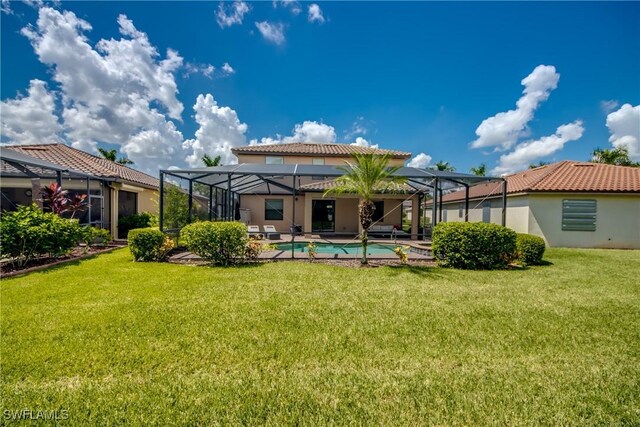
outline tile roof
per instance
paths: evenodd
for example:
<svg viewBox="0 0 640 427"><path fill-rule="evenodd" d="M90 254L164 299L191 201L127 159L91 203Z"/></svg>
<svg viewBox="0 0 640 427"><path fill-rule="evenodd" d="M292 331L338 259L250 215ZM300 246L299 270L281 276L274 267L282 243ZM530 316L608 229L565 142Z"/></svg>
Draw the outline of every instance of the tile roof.
<svg viewBox="0 0 640 427"><path fill-rule="evenodd" d="M35 144L33 145L18 145L2 146L3 150L9 149L71 169L86 173L93 176L105 178L115 178L120 180L155 188L159 188L159 179L150 175L123 165L105 159L68 146L63 144Z"/></svg>
<svg viewBox="0 0 640 427"><path fill-rule="evenodd" d="M358 146L344 143L333 143L329 144L321 143L285 143L281 144L270 144L236 147L231 150L235 154L286 154L309 155L338 156L349 156L355 154L389 154L396 158L409 158L412 153L400 151Z"/></svg>
<svg viewBox="0 0 640 427"><path fill-rule="evenodd" d="M306 184L300 186L298 190L305 191L324 191L337 185L337 180L327 180L325 181L319 181ZM406 184L396 184L397 188L393 190L381 191L381 193L391 193L398 194L411 193L415 191L412 187Z"/></svg>
<svg viewBox="0 0 640 427"><path fill-rule="evenodd" d="M569 192L640 193L640 168L636 167L617 166L597 163L572 161L563 161L527 170L506 177L508 194L531 192ZM497 196L502 194L501 182L491 182L470 187L469 194L471 199L489 196ZM442 197L443 202L451 201L464 200L464 190L448 194Z"/></svg>

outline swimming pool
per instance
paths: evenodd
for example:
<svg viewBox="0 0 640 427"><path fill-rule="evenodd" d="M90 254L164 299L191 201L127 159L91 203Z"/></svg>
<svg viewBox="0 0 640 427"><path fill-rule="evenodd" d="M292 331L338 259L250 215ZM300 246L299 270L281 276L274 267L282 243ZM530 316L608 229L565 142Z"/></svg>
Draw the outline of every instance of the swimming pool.
<svg viewBox="0 0 640 427"><path fill-rule="evenodd" d="M362 248L360 243L348 243L344 244L332 243L315 243L317 253L322 254L357 255L361 254ZM375 243L367 245L367 255L391 255L395 256L394 251L395 245L389 245ZM294 252L307 253L307 242L295 242L293 248ZM282 243L276 245L277 250L292 251L292 243Z"/></svg>

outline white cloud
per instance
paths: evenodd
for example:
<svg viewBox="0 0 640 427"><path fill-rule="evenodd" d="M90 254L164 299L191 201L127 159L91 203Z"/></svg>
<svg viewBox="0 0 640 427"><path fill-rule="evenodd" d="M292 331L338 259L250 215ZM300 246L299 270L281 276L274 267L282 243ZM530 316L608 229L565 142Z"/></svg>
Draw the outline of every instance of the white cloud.
<svg viewBox="0 0 640 427"><path fill-rule="evenodd" d="M322 10L318 4L313 3L308 6L308 21L314 23L312 22L324 23L325 21Z"/></svg>
<svg viewBox="0 0 640 427"><path fill-rule="evenodd" d="M229 27L233 25L241 25L245 14L249 12L249 7L243 0L234 0L233 3L220 2L216 15L216 21L221 28Z"/></svg>
<svg viewBox="0 0 640 427"><path fill-rule="evenodd" d="M1 134L3 142L22 144L52 143L61 142L59 135L62 131L62 127L55 113L55 95L47 90L46 83L40 80L35 79L30 81L30 85L27 96L23 96L1 102Z"/></svg>
<svg viewBox="0 0 640 427"><path fill-rule="evenodd" d="M280 5L285 8L289 8L292 14L296 15L300 14L302 10L300 5L298 1L294 0L279 0L281 1L274 0L272 3L274 8L276 8Z"/></svg>
<svg viewBox="0 0 640 427"><path fill-rule="evenodd" d="M234 74L235 72L235 70L229 63L225 62L222 67L222 69L227 75Z"/></svg>
<svg viewBox="0 0 640 427"><path fill-rule="evenodd" d="M424 153L420 153L414 157L408 162L407 166L410 167L416 168L423 169L427 168L430 164L432 160L432 157Z"/></svg>
<svg viewBox="0 0 640 427"><path fill-rule="evenodd" d="M369 126L372 124L366 122L364 116L359 116L353 123L348 131L343 132L346 140L351 140L354 136L359 135L367 135L369 131Z"/></svg>
<svg viewBox="0 0 640 427"><path fill-rule="evenodd" d="M640 105L633 106L630 104L625 104L616 111L610 113L607 117L606 124L611 135L609 140L614 147L625 147L628 149L630 158L634 161L640 161Z"/></svg>
<svg viewBox="0 0 640 427"><path fill-rule="evenodd" d="M527 135L528 130L527 125L532 119L535 111L541 103L547 100L552 90L556 88L560 76L554 66L540 65L534 69L532 73L523 79L521 83L525 88L521 97L516 104L516 109L499 113L492 117L485 119L476 130L477 139L470 144L472 148L494 147L498 150L507 150L514 146L519 138Z"/></svg>
<svg viewBox="0 0 640 427"><path fill-rule="evenodd" d="M41 7L36 25L24 28L22 32L30 41L40 61L51 67L53 80L59 84L63 106L62 117L67 139L75 147L86 150L94 150L98 142L120 145L122 152L127 153L139 168L155 173L158 167L166 167L179 147L182 137L168 117L181 121L183 105L177 98L178 91L174 73L183 65L183 59L176 51L169 49L163 60L144 32L136 29L132 21L122 14L117 18L122 39L100 39L93 49L84 33L91 30L91 25L71 12L61 12L48 7Z"/></svg>
<svg viewBox="0 0 640 427"><path fill-rule="evenodd" d="M601 100L600 105L601 109L607 114L608 114L617 109L620 104L618 100Z"/></svg>
<svg viewBox="0 0 640 427"><path fill-rule="evenodd" d="M553 135L543 137L537 140L528 141L518 144L512 152L501 156L497 167L492 170L492 174L497 175L510 174L527 168L533 162L537 160L551 155L561 150L567 142L577 140L581 138L584 132L584 128L581 121L578 120L572 123L559 126Z"/></svg>
<svg viewBox="0 0 640 427"><path fill-rule="evenodd" d="M336 139L335 127L314 121L305 121L301 124L297 124L294 126L293 135L290 137L285 137L283 140L284 143L298 142L317 143L335 143Z"/></svg>
<svg viewBox="0 0 640 427"><path fill-rule="evenodd" d="M201 166L201 160L205 153L213 157L220 155L223 164L228 164L238 161L231 152L231 148L246 144L246 133L248 126L240 121L236 112L232 108L219 106L211 94L201 95L197 97L196 103L193 107L196 113L195 118L200 127L195 134L196 138L184 141L183 148L192 152L185 159L190 166Z"/></svg>
<svg viewBox="0 0 640 427"><path fill-rule="evenodd" d="M13 14L13 12L11 8L10 1L8 0L1 0L0 7L0 12L2 13L9 14L7 15Z"/></svg>
<svg viewBox="0 0 640 427"><path fill-rule="evenodd" d="M312 121L304 121L303 123L295 125L291 136L287 136L285 137L279 134L274 137L262 137L260 140L256 139L251 140L249 144L252 145L278 144L283 143L298 143L302 142L307 143L335 143L337 137L334 127L320 122Z"/></svg>
<svg viewBox="0 0 640 427"><path fill-rule="evenodd" d="M284 25L281 23L270 23L267 21L263 21L261 22L255 22L256 27L265 39L266 40L277 45L281 45L285 42L284 29Z"/></svg>
<svg viewBox="0 0 640 427"><path fill-rule="evenodd" d="M211 79L215 71L215 67L210 64L202 64L187 62L184 66L184 77L188 77L193 74L202 74L203 76Z"/></svg>
<svg viewBox="0 0 640 427"><path fill-rule="evenodd" d="M365 147L378 148L378 144L371 144L370 141L369 141L362 137L357 137L354 143L351 143L351 145Z"/></svg>

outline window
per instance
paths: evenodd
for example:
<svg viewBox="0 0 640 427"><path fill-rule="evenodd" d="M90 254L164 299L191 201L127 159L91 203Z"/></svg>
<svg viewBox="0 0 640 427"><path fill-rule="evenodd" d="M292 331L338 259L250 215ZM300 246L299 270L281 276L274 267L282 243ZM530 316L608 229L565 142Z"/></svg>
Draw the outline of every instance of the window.
<svg viewBox="0 0 640 427"><path fill-rule="evenodd" d="M312 164L315 165L325 165L325 159L323 158L313 158L312 160ZM324 180L327 178L324 176L312 176L312 180Z"/></svg>
<svg viewBox="0 0 640 427"><path fill-rule="evenodd" d="M281 156L266 156L266 164L279 165L280 165L284 164L283 157Z"/></svg>
<svg viewBox="0 0 640 427"><path fill-rule="evenodd" d="M384 201L374 201L375 211L374 211L372 220L375 222L382 220L384 216Z"/></svg>
<svg viewBox="0 0 640 427"><path fill-rule="evenodd" d="M265 202L265 220L283 220L283 199L266 199Z"/></svg>
<svg viewBox="0 0 640 427"><path fill-rule="evenodd" d="M562 231L596 231L597 205L597 201L595 200L564 199L562 206Z"/></svg>

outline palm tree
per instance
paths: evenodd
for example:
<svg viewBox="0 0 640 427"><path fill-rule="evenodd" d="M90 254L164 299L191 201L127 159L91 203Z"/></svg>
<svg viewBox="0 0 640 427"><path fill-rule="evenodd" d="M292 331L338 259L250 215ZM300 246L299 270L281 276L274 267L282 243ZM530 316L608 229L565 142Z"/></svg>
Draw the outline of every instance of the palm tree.
<svg viewBox="0 0 640 427"><path fill-rule="evenodd" d="M549 164L549 162L541 161L537 162L539 163L533 163L529 165L529 169L534 169L540 167L545 166Z"/></svg>
<svg viewBox="0 0 640 427"><path fill-rule="evenodd" d="M639 167L640 163L633 162L629 157L628 147L616 147L612 149L606 149L596 148L592 153L592 157L591 162L622 166L632 166Z"/></svg>
<svg viewBox="0 0 640 427"><path fill-rule="evenodd" d="M486 164L482 163L477 167L472 167L471 166L470 171L473 175L480 176L486 176L487 170Z"/></svg>
<svg viewBox="0 0 640 427"><path fill-rule="evenodd" d="M207 154L205 154L202 159L202 160L206 167L211 167L220 166L221 161L221 157L222 156L218 155L214 158L213 158Z"/></svg>
<svg viewBox="0 0 640 427"><path fill-rule="evenodd" d="M391 155L354 154L355 163L347 162L346 166L339 167L345 174L335 180L336 185L326 190L323 197L327 195L349 193L356 194L360 197L359 208L359 220L362 227L361 241L362 245L362 264L368 264L367 255L368 229L372 225L375 208L372 198L376 194L399 189L399 185L405 182L405 178L392 175L400 168L389 166Z"/></svg>
<svg viewBox="0 0 640 427"><path fill-rule="evenodd" d="M102 148L98 148L99 153L103 156L102 157L110 161L123 165L134 164L134 162L128 158L124 157L117 158L117 153L116 149L106 150Z"/></svg>
<svg viewBox="0 0 640 427"><path fill-rule="evenodd" d="M455 167L449 164L449 162L443 161L438 161L432 168L432 169L440 171L447 171L451 172L455 171Z"/></svg>

